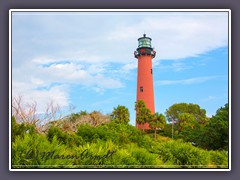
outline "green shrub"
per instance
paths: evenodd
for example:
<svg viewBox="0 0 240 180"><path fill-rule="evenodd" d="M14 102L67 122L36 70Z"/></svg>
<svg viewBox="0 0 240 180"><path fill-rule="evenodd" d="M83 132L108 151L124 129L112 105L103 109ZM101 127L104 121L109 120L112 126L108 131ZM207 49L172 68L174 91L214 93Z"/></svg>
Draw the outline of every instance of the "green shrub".
<svg viewBox="0 0 240 180"><path fill-rule="evenodd" d="M93 142L100 139L101 140L108 141L106 140L111 140L116 143L120 142L119 141L119 136L118 138L117 133L109 128L108 127L107 125L102 125L95 127L90 126L89 124L84 124L86 125L80 125L76 134L84 139L84 141L89 142Z"/></svg>
<svg viewBox="0 0 240 180"><path fill-rule="evenodd" d="M127 124L120 124L113 122L109 122L111 123L101 125L96 127L93 127L88 124L82 125L81 124L78 128L77 135L82 137L86 142L93 142L99 139L105 141L110 140L117 144L123 144L121 145L127 144L131 142L139 142L143 140L146 141L142 138L144 137L141 131L137 130L134 126Z"/></svg>
<svg viewBox="0 0 240 180"><path fill-rule="evenodd" d="M113 165L112 160L118 148L118 146L111 141L105 141L97 140L96 142L92 143L87 143L74 149L75 153L79 155L80 158L74 160L73 164L78 166L76 167L83 168L95 168L111 165L109 166Z"/></svg>
<svg viewBox="0 0 240 180"><path fill-rule="evenodd" d="M57 137L53 137L52 142L49 142L45 136L41 135L35 135L25 134L23 138L17 137L15 141L12 145L12 164L13 168L50 168L48 167L55 168L59 168L65 166L71 166L72 164L72 160L70 159L66 159L58 158L57 154L58 155L64 155L71 154L71 152L63 145L58 142Z"/></svg>
<svg viewBox="0 0 240 180"><path fill-rule="evenodd" d="M189 143L184 142L180 140L163 140L158 138L156 143L151 135L142 132L131 125L112 122L94 127L88 124L80 125L76 133L72 132L71 134L64 132L58 127L50 127L46 135L38 134L32 129L24 124L18 125L13 117L12 121L14 136L13 134L14 141L12 144L12 163L15 168L101 168L226 168L228 164L228 155L222 151L208 151L195 147Z"/></svg>
<svg viewBox="0 0 240 180"><path fill-rule="evenodd" d="M59 142L66 145L70 147L77 146L78 146L84 143L84 142L81 136L78 136L74 133L70 134L66 132L61 131L61 129L60 128L51 126L48 131L47 136L48 139L51 143L54 137L56 137Z"/></svg>
<svg viewBox="0 0 240 180"><path fill-rule="evenodd" d="M133 157L138 161L141 168L152 168L156 165L158 165L157 161L158 155L151 153L145 149L144 148L140 148L134 147L134 149L132 151L132 157Z"/></svg>
<svg viewBox="0 0 240 180"><path fill-rule="evenodd" d="M207 151L197 148L193 146L189 143L185 143L179 140L175 141L169 141L162 144L161 144L159 148L158 147L160 157L162 158L164 162L171 161L176 165L177 165L184 168L184 167L191 168L206 168L209 162L209 154Z"/></svg>
<svg viewBox="0 0 240 180"><path fill-rule="evenodd" d="M78 159L74 161L74 164L78 166L76 167L83 168L152 168L162 166L164 163L159 159L157 154L150 153L150 152L143 148L138 147L134 144L130 144L122 148L115 144L111 141L100 141L100 140L94 143L86 143L86 144L82 146L76 147L75 152L80 155L83 154L83 158ZM97 159L95 158L90 158L93 157L98 156L103 157L109 151L114 153L110 157Z"/></svg>
<svg viewBox="0 0 240 180"><path fill-rule="evenodd" d="M12 141L13 143L19 135L22 139L26 133L27 135L28 133L32 135L32 134L36 134L36 131L34 126L32 125L23 123L19 124L17 123L15 118L16 117L12 116L12 125L11 129L12 131L11 135Z"/></svg>
<svg viewBox="0 0 240 180"><path fill-rule="evenodd" d="M214 165L218 168L228 168L228 153L227 155L226 151L210 151L209 154L210 152L210 157L211 161L213 164Z"/></svg>

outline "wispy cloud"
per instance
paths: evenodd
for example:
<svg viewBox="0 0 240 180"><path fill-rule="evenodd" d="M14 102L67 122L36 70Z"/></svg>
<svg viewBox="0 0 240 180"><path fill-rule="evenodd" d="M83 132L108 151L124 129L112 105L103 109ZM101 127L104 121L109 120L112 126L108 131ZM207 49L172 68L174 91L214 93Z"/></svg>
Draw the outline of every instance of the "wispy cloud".
<svg viewBox="0 0 240 180"><path fill-rule="evenodd" d="M208 96L205 98L201 99L202 102L206 102L211 101L217 99L217 97L215 96Z"/></svg>
<svg viewBox="0 0 240 180"><path fill-rule="evenodd" d="M107 104L111 104L117 100L117 97L110 97L112 98L104 99L104 100L93 103L92 106L96 107L100 105L101 106L103 106Z"/></svg>
<svg viewBox="0 0 240 180"><path fill-rule="evenodd" d="M228 40L227 14L222 13L209 15L209 13L196 14L192 13L184 13L177 14L165 13L160 13L156 16L149 16L147 15L140 21L129 24L125 23L120 26L115 27L114 31L110 33L109 37L110 37L116 41L136 39L141 34L143 30L146 32L151 32L146 34L153 38L153 45L157 51L157 55L160 59L175 60L188 57L194 57L205 53L217 48L227 46Z"/></svg>
<svg viewBox="0 0 240 180"><path fill-rule="evenodd" d="M178 80L160 80L156 82L156 84L163 85L174 85L178 84L183 85L189 85L194 84L203 83L207 81L221 78L226 77L224 76L207 76L203 77L198 77L186 79Z"/></svg>
<svg viewBox="0 0 240 180"><path fill-rule="evenodd" d="M168 71L181 72L186 70L194 68L193 67L193 65L189 64L189 62L181 60L182 61L171 61L171 63L168 62L169 61L160 61L162 60L158 61L159 63L160 64L155 64L153 67L155 66L156 69L160 69L161 71L165 70L163 71ZM165 62L167 62L169 63L164 64L166 63Z"/></svg>
<svg viewBox="0 0 240 180"><path fill-rule="evenodd" d="M135 62L128 63L123 66L121 70L126 71L124 72L128 71L127 72L137 68L137 61L133 61Z"/></svg>

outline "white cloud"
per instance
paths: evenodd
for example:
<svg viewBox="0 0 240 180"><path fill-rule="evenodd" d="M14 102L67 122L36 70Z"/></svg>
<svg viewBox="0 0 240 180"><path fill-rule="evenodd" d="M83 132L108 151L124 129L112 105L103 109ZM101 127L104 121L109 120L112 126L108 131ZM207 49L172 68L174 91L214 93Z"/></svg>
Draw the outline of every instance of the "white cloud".
<svg viewBox="0 0 240 180"><path fill-rule="evenodd" d="M57 53L58 54L52 53L54 54L50 56L44 55L46 56L35 57L31 60L35 63L39 64L56 63L61 62L65 60L69 60L73 62L80 62L91 63L95 63L102 62L106 60L106 57L102 56L95 55L89 52L90 51L82 50L75 51L68 49L64 49Z"/></svg>
<svg viewBox="0 0 240 180"><path fill-rule="evenodd" d="M119 88L124 87L122 79L127 79L123 72L129 72L137 67L137 62L132 52L137 48L137 40L144 32L153 39L152 44L158 52L154 62L155 65L159 63L158 59L178 60L183 58L200 55L217 48L227 46L228 30L227 15L222 13L213 15L210 12L204 15L198 12L197 14L175 13L171 14L165 13L157 13L149 15L145 13L123 16L112 13L106 16L88 16L62 15L54 16L53 14L40 16L22 15L13 17L13 46L12 73L13 95L23 94L28 100L33 99L37 100L43 104L52 99L62 106L66 106L69 102L69 97L68 90L73 84L90 88L101 94L107 89ZM215 77L199 77L182 80L170 80L158 81L158 83L167 85L174 84L188 84L205 82ZM182 62L176 61L171 68L175 71L180 71L184 70ZM117 64L114 68L110 69L108 65L112 63Z"/></svg>
<svg viewBox="0 0 240 180"><path fill-rule="evenodd" d="M46 105L50 103L51 101L63 108L67 106L68 106L69 102L68 91L68 87L63 85L58 85L54 86L49 89L42 90L38 90L34 84L26 82L20 82L13 81L12 84L13 85L12 90L13 97L17 97L22 96L23 98L24 103L31 103L35 101L37 102L37 109L38 113L40 113L45 112L46 108Z"/></svg>
<svg viewBox="0 0 240 180"><path fill-rule="evenodd" d="M186 79L178 80L160 80L156 82L156 84L165 85L173 85L177 84L186 85L194 84L203 83L210 80L217 79L221 77L224 77L222 76L208 76L204 77L199 77Z"/></svg>
<svg viewBox="0 0 240 180"><path fill-rule="evenodd" d="M86 16L63 15L59 16L50 15L34 16L21 16L22 20L18 20L13 21L15 29L13 41L14 39L13 49L19 52L31 54L35 62L42 63L56 62L60 59L68 59L72 61L93 63L110 62L120 63L124 64L128 63L129 59L134 59L133 52L137 47L137 40L144 32L153 39L152 44L155 48L157 52L156 59L161 59L176 60L188 57L197 56L208 52L217 48L227 46L228 40L228 21L227 13L199 13L201 12L169 13L140 13L138 16L135 12L128 15L125 13L112 13L100 17L97 12L96 15ZM106 22L103 27L102 21ZM27 49L22 52L21 49ZM17 43L15 40L19 40Z"/></svg>
<svg viewBox="0 0 240 180"><path fill-rule="evenodd" d="M40 57L36 57L31 60L33 63L42 64L52 63L57 61L57 59L46 57L42 56Z"/></svg>
<svg viewBox="0 0 240 180"><path fill-rule="evenodd" d="M93 63L95 64L91 64L87 67L87 71L92 74L96 74L103 73L106 71L106 65L101 64L97 64Z"/></svg>
<svg viewBox="0 0 240 180"><path fill-rule="evenodd" d="M101 64L99 70L96 65L86 65L84 66L80 64L70 63L67 64L54 64L48 67L43 67L40 71L44 74L46 74L49 79L53 82L68 83L78 84L84 86L93 86L100 87L104 89L107 89L118 88L122 87L122 83L118 80L104 75L105 70Z"/></svg>
<svg viewBox="0 0 240 180"><path fill-rule="evenodd" d="M117 41L130 40L136 39L135 40L145 32L152 38L152 44L155 48L157 52L157 58L161 59L176 60L188 57L198 56L198 55L206 53L214 49L227 46L228 40L228 23L227 14L219 13L220 14L215 13L211 15L211 13L190 13L189 15L181 13L178 15L171 15L167 16L165 12L162 16L156 16L152 15L151 17L147 16L141 20L131 24L132 25L126 24L116 28L115 31L111 32L109 38Z"/></svg>
<svg viewBox="0 0 240 180"><path fill-rule="evenodd" d="M137 68L137 61L133 62L126 64L122 67L122 69L124 72L128 72L129 71Z"/></svg>
<svg viewBox="0 0 240 180"><path fill-rule="evenodd" d="M44 65L44 64L39 65L37 61L30 61L30 62L21 66L17 68L13 68L12 85L13 96L16 97L22 94L27 102L36 101L40 103L40 109L43 110L43 106L51 100L59 105L59 106L64 107L70 103L68 91L72 84L80 85L81 86L91 88L100 94L103 94L105 89L112 89L124 87L123 86L122 82L117 79L112 78L104 75L105 71L104 65L99 65L77 64L72 62L70 63L55 63L48 65L49 64Z"/></svg>
<svg viewBox="0 0 240 180"><path fill-rule="evenodd" d="M72 82L79 83L83 79L89 78L89 74L83 69L81 65L77 65L73 63L70 63L66 64L52 64L51 66L47 67L39 67L39 71L42 72L42 76L43 76L47 75L50 81L66 83L68 82Z"/></svg>

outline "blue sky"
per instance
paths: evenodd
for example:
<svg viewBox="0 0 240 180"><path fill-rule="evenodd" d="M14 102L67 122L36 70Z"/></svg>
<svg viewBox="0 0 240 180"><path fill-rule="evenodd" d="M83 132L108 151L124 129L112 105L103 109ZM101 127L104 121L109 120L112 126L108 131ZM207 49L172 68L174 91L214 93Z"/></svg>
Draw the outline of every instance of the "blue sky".
<svg viewBox="0 0 240 180"><path fill-rule="evenodd" d="M137 47L137 39L145 33L152 38L152 45L158 53L153 60L153 66L155 101L155 110L160 113L164 113L166 109L175 103L185 102L198 104L207 111L208 116L214 115L217 109L228 102L228 12L222 12L13 12L12 17L12 90L13 98L22 95L26 102L37 101L39 113L44 111L45 106L51 100L60 106L64 114L69 112L69 107L74 106L74 113L84 109L89 112L96 110L106 113L111 113L114 107L118 105L124 105L129 109L131 117L131 124L135 125L135 118L134 103L136 99L137 67L137 61L132 54Z"/></svg>

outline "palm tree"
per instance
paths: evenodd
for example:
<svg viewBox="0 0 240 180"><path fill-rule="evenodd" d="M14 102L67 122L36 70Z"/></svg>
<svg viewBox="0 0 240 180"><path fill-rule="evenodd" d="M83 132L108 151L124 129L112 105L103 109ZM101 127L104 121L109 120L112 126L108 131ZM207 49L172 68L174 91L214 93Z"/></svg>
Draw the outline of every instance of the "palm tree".
<svg viewBox="0 0 240 180"><path fill-rule="evenodd" d="M136 120L137 124L139 124L143 126L143 133L145 129L144 124L148 122L149 122L149 121L151 118L151 111L147 108L146 107L145 102L141 100L138 100L135 105L136 115Z"/></svg>
<svg viewBox="0 0 240 180"><path fill-rule="evenodd" d="M166 124L166 120L163 114L156 113L152 115L152 120L149 124L152 130L153 128L154 130L154 138L156 142L156 132L158 129L162 129L164 128Z"/></svg>
<svg viewBox="0 0 240 180"><path fill-rule="evenodd" d="M128 108L127 108L124 106L118 105L116 109L115 107L114 109L111 115L110 115L112 119L113 120L117 123L124 124L128 124L130 120L130 114Z"/></svg>

